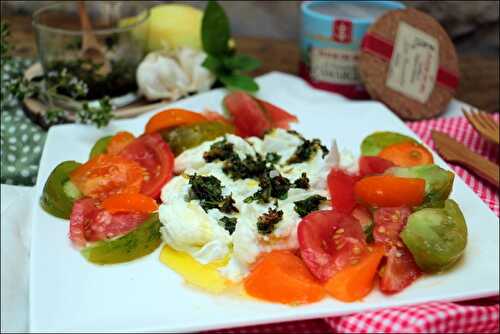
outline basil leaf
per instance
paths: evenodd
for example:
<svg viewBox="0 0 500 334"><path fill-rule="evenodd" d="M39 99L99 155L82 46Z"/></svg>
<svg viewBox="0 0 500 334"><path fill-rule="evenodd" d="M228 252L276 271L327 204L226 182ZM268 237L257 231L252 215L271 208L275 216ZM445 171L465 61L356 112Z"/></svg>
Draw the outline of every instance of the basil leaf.
<svg viewBox="0 0 500 334"><path fill-rule="evenodd" d="M247 76L235 74L229 75L221 75L219 79L227 88L232 89L238 89L243 90L249 92L255 92L260 88L253 78Z"/></svg>
<svg viewBox="0 0 500 334"><path fill-rule="evenodd" d="M202 66L206 68L213 73L216 74L223 70L223 65L221 61L215 57L211 55L208 54L206 58L202 64Z"/></svg>
<svg viewBox="0 0 500 334"><path fill-rule="evenodd" d="M231 57L227 57L223 59L223 62L226 67L233 70L246 71L252 71L256 69L261 66L261 62L259 60L247 55L241 54L239 55L235 55Z"/></svg>
<svg viewBox="0 0 500 334"><path fill-rule="evenodd" d="M230 36L230 30L229 21L222 7L215 1L209 1L205 10L202 21L202 30L201 34L203 49L209 54L216 56L221 56L229 51L228 44Z"/></svg>

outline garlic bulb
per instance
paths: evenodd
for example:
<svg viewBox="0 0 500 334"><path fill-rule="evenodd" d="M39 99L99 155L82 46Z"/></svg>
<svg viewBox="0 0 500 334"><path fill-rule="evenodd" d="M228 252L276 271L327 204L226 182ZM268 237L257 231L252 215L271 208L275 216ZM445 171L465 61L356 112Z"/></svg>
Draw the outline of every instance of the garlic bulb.
<svg viewBox="0 0 500 334"><path fill-rule="evenodd" d="M173 52L163 51L156 51L148 54L138 67L137 72L137 83L139 87L139 92L149 100L165 99L176 100L189 93L196 92L205 91L209 89L215 81L215 76L202 66L202 64L206 56L203 52L186 47L180 48Z"/></svg>

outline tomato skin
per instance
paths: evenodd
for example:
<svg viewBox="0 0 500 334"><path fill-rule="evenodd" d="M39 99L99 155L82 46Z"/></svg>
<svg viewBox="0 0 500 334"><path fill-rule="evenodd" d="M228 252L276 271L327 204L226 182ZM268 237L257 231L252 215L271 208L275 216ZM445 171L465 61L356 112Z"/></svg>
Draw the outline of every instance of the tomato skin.
<svg viewBox="0 0 500 334"><path fill-rule="evenodd" d="M378 155L380 157L393 162L396 165L402 167L410 167L422 165L433 164L433 157L431 153L423 146L417 143L411 142L402 142L404 143L399 143L388 146L381 151Z"/></svg>
<svg viewBox="0 0 500 334"><path fill-rule="evenodd" d="M238 91L228 94L223 101L223 105L231 117L233 123L242 137L248 137L253 136L262 137L266 132L272 128L271 121L266 116L258 102L250 95L244 92Z"/></svg>
<svg viewBox="0 0 500 334"><path fill-rule="evenodd" d="M397 177L390 175L377 175L375 176L369 176L362 179L355 184L354 191L357 199L364 203L374 207L389 207L406 205L413 207L420 205L424 201L425 187L425 180L416 178L407 178Z"/></svg>
<svg viewBox="0 0 500 334"><path fill-rule="evenodd" d="M289 123L294 123L298 122L298 118L294 115L293 115L282 109L268 102L259 99L255 99L260 105L270 120L273 126L277 128L287 129L291 128Z"/></svg>
<svg viewBox="0 0 500 334"><path fill-rule="evenodd" d="M359 172L362 177L377 174L382 174L388 169L395 166L393 162L379 157L373 156L361 156L359 159Z"/></svg>
<svg viewBox="0 0 500 334"><path fill-rule="evenodd" d="M158 210L158 205L154 199L139 193L134 194L120 194L108 197L100 205L108 212L112 214L123 212L135 212L150 213Z"/></svg>
<svg viewBox="0 0 500 334"><path fill-rule="evenodd" d="M331 196L332 205L337 211L348 214L352 212L352 211L356 205L356 201L354 189L355 185L359 178L358 176L350 174L340 169L333 168L330 172L327 178L327 182L329 191Z"/></svg>
<svg viewBox="0 0 500 334"><path fill-rule="evenodd" d="M361 226L357 220L351 216L332 210L323 210L313 212L302 219L298 226L297 233L298 237L300 254L306 265L316 278L323 282L327 281L332 275L352 263L358 261L363 254L366 248L366 244Z"/></svg>
<svg viewBox="0 0 500 334"><path fill-rule="evenodd" d="M157 132L152 134L145 134L139 137L127 146L119 155L125 158L134 161L143 167L146 171L146 176L142 185L140 192L145 195L156 199L159 197L162 187L172 178L174 163L174 156L169 147Z"/></svg>
<svg viewBox="0 0 500 334"><path fill-rule="evenodd" d="M412 211L407 207L393 207L391 208L381 208L375 211L374 217L375 221L375 226L373 231L374 241L383 244L385 248L386 261L385 265L381 271L381 275L379 283L379 287L382 292L388 294L393 294L399 292L411 284L421 275L421 271L416 264L411 254L400 238L400 234L407 222L408 217Z"/></svg>
<svg viewBox="0 0 500 334"><path fill-rule="evenodd" d="M249 276L245 279L244 283L245 291L251 296L268 301L286 304L302 304L316 302L324 297L325 293L323 288L310 272L300 258L292 252L288 250L275 250L271 252L263 254L255 264Z"/></svg>
<svg viewBox="0 0 500 334"><path fill-rule="evenodd" d="M74 185L86 196L102 200L111 195L122 193L138 193L142 187L145 171L139 164L126 158L114 155L104 154L100 154L79 167L70 174L70 178Z"/></svg>
<svg viewBox="0 0 500 334"><path fill-rule="evenodd" d="M110 154L117 154L120 152L129 144L135 139L134 135L129 132L125 131L122 131L117 133L112 137L111 138L107 144L107 153Z"/></svg>
<svg viewBox="0 0 500 334"><path fill-rule="evenodd" d="M171 109L167 109L158 113L151 117L145 127L145 133L148 134L154 133L161 130L165 130L176 126L194 123L207 120L202 114L183 109L175 108Z"/></svg>
<svg viewBox="0 0 500 334"><path fill-rule="evenodd" d="M75 202L70 218L70 239L76 247L85 247L88 242L110 239L127 233L134 229L139 225L147 218L147 214L135 212L133 213L124 213L112 214L98 207L98 202L90 198L83 198Z"/></svg>

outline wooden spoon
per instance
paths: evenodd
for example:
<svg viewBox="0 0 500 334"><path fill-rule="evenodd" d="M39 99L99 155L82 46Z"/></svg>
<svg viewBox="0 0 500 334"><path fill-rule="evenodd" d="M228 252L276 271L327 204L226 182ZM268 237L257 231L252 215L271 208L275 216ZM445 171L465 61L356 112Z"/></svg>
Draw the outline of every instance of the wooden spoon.
<svg viewBox="0 0 500 334"><path fill-rule="evenodd" d="M499 186L499 166L485 158L473 152L468 148L446 134L435 130L433 130L431 135L436 146L437 150L446 161L457 163L465 167L497 187Z"/></svg>
<svg viewBox="0 0 500 334"><path fill-rule="evenodd" d="M82 48L80 53L82 58L91 60L95 64L99 64L103 65L99 68L98 73L102 75L105 75L111 72L111 66L108 60L105 55L105 49L98 41L93 32L91 22L86 10L85 1L78 1L81 26L83 34L82 41Z"/></svg>

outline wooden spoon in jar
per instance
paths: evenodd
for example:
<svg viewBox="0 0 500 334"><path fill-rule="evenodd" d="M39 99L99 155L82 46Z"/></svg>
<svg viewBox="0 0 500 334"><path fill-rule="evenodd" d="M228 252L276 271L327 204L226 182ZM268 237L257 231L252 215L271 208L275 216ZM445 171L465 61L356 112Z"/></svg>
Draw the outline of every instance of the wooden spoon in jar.
<svg viewBox="0 0 500 334"><path fill-rule="evenodd" d="M93 32L91 22L86 10L85 3L84 1L78 1L80 21L83 34L82 39L82 45L81 54L82 58L90 60L95 64L101 64L102 66L98 69L97 73L101 75L105 75L111 73L111 66L108 60L105 55L105 48L101 45L100 45Z"/></svg>

